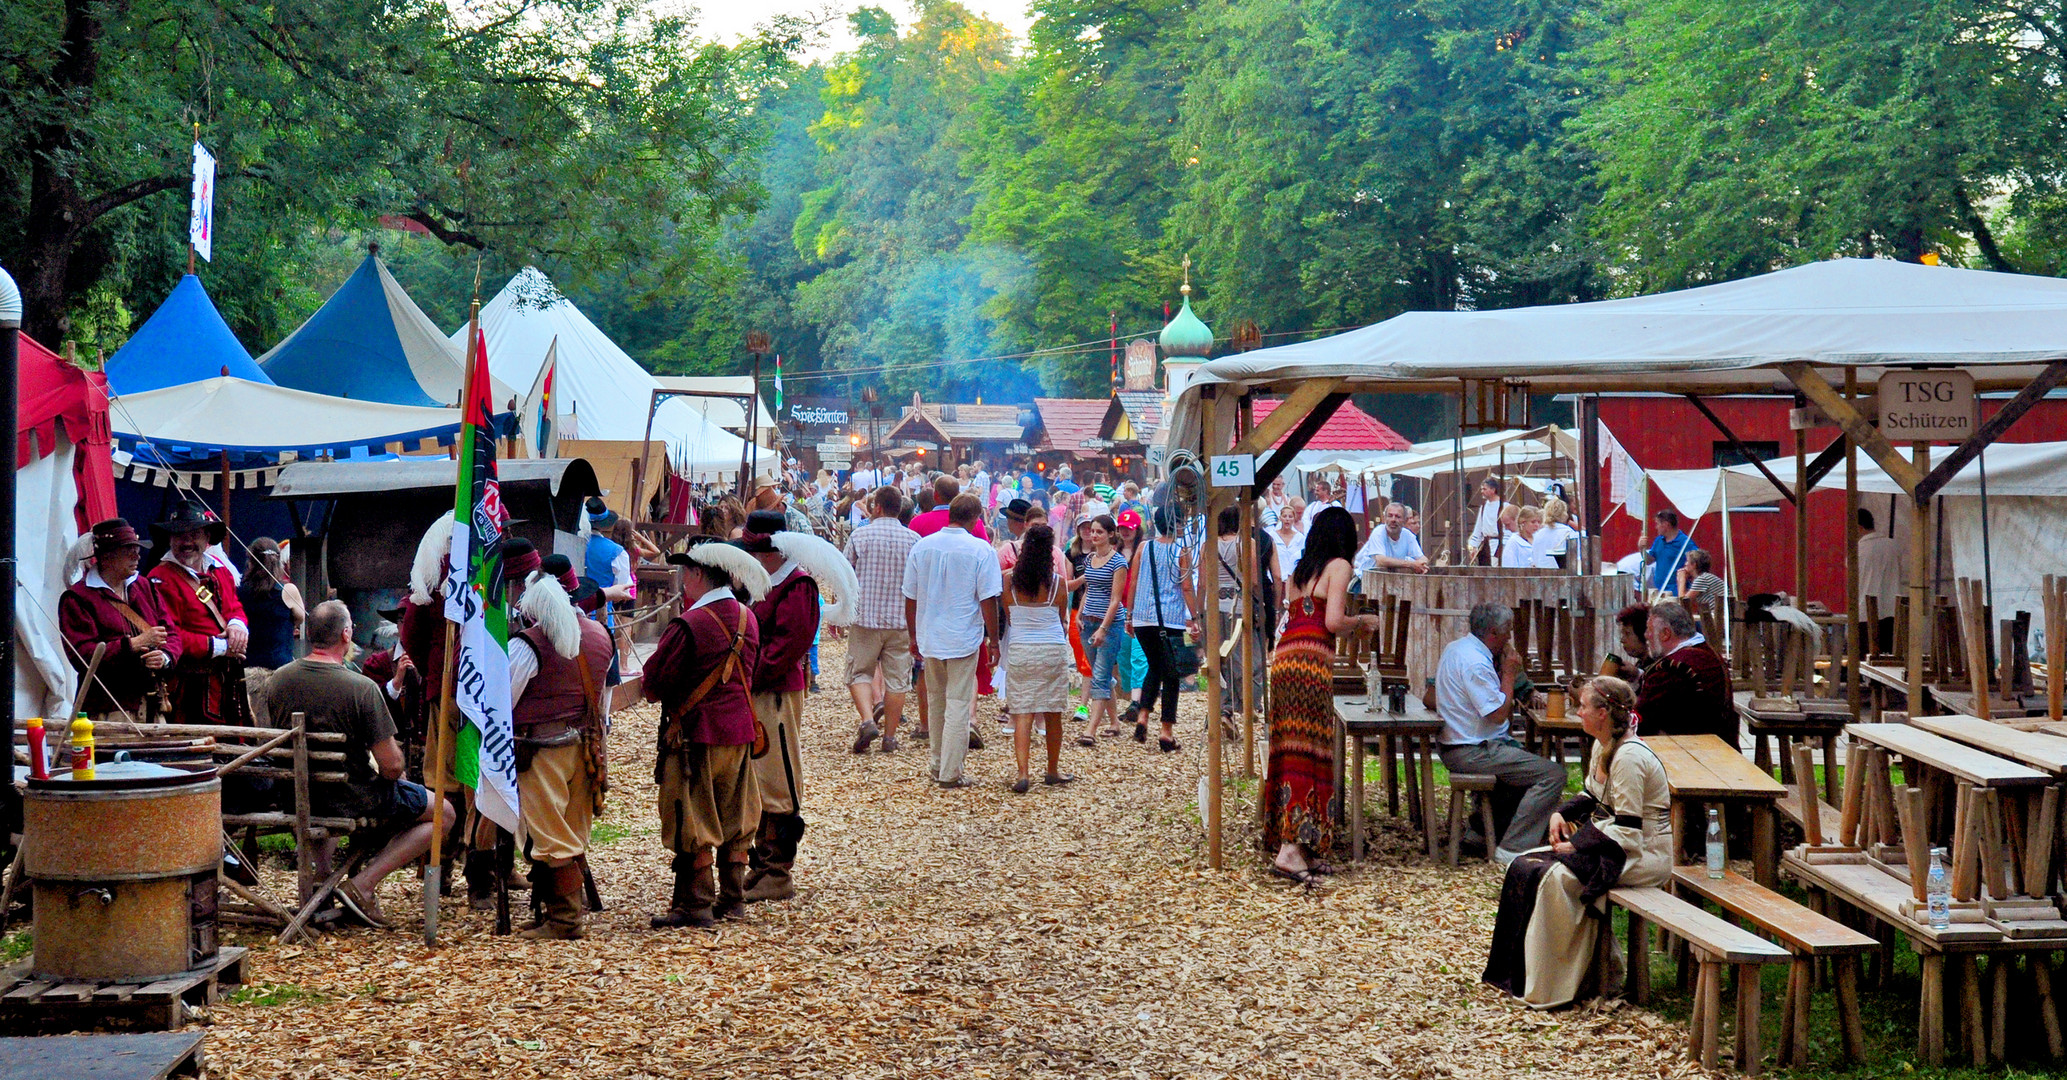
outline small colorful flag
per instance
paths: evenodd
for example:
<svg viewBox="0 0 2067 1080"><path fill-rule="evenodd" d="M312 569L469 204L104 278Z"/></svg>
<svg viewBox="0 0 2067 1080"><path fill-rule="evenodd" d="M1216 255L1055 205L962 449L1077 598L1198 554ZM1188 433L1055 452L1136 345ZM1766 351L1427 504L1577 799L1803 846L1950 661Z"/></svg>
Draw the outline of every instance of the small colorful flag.
<svg viewBox="0 0 2067 1080"><path fill-rule="evenodd" d="M212 261L213 214L212 209L216 160L198 140L193 144L192 195L190 213L190 241L195 253L203 260Z"/></svg>
<svg viewBox="0 0 2067 1080"><path fill-rule="evenodd" d="M558 429L554 393L557 359L557 335L552 341L529 396L525 415L533 435L532 443L534 456L540 458L558 458L558 445L562 434Z"/></svg>
<svg viewBox="0 0 2067 1080"><path fill-rule="evenodd" d="M782 358L778 353L776 358L776 367L774 379L775 401L774 407L777 416L781 416L784 408L783 401Z"/></svg>

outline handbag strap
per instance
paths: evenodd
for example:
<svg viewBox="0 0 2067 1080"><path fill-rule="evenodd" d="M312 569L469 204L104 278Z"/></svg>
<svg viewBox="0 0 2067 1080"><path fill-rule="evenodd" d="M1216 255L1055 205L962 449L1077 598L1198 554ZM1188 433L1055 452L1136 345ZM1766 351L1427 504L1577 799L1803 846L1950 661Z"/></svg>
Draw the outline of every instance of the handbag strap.
<svg viewBox="0 0 2067 1080"><path fill-rule="evenodd" d="M1153 596L1157 618L1157 626L1160 630L1165 627L1165 618L1160 589L1159 574L1155 549L1152 545L1149 550L1148 562ZM1151 540L1149 544L1153 545L1157 541Z"/></svg>

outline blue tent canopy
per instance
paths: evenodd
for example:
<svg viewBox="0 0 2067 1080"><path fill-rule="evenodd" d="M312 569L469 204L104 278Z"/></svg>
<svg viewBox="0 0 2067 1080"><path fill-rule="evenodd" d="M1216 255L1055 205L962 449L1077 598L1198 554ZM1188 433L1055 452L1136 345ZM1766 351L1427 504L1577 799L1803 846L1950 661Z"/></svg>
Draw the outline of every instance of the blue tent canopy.
<svg viewBox="0 0 2067 1080"><path fill-rule="evenodd" d="M259 359L259 364L276 384L308 392L363 401L426 407L455 405L463 383L462 360L375 255L369 254L349 279L303 325Z"/></svg>
<svg viewBox="0 0 2067 1080"><path fill-rule="evenodd" d="M166 299L106 364L105 373L115 394L138 393L200 381L224 375L268 384L272 382L226 325L196 275L185 275Z"/></svg>

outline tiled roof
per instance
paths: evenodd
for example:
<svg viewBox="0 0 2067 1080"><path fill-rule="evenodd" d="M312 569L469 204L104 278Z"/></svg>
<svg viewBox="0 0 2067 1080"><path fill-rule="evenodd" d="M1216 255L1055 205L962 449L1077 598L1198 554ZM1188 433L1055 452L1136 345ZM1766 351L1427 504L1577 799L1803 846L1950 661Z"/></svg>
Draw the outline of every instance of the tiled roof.
<svg viewBox="0 0 2067 1080"><path fill-rule="evenodd" d="M1310 450L1405 450L1411 448L1411 444L1388 426L1365 413L1350 403L1344 402L1302 448ZM1280 403L1275 400L1256 400L1254 404L1254 419L1260 423ZM1277 445L1281 446L1285 440L1281 438Z"/></svg>
<svg viewBox="0 0 2067 1080"><path fill-rule="evenodd" d="M1164 397L1160 390L1119 391L1114 396L1101 420L1100 434L1107 438L1115 438L1120 415L1123 411L1133 434L1131 441L1144 443L1150 440L1152 433L1161 428L1164 420Z"/></svg>
<svg viewBox="0 0 2067 1080"><path fill-rule="evenodd" d="M1024 429L1019 422L1021 407L1017 405L990 405L947 403L922 403L916 408L923 414L923 423L930 426L954 441L1017 441L1023 437ZM914 407L906 406L897 429L893 429L893 435L914 421Z"/></svg>
<svg viewBox="0 0 2067 1080"><path fill-rule="evenodd" d="M1102 447L1084 447L1083 442L1098 440L1100 426L1109 405L1109 399L1069 399L1037 398L1033 401L1045 436L1036 449L1064 451L1092 457L1099 454Z"/></svg>

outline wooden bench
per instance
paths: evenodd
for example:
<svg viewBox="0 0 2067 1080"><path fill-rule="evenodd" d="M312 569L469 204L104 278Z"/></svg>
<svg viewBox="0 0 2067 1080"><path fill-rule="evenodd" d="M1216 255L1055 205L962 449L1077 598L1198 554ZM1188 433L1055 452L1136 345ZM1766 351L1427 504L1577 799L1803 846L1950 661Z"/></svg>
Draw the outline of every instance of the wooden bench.
<svg viewBox="0 0 2067 1080"><path fill-rule="evenodd" d="M1628 912L1629 997L1638 1005L1647 1004L1650 996L1649 924L1656 923L1685 942L1699 964L1690 1029L1690 1054L1711 1070L1717 1066L1724 966L1739 966L1735 1052L1738 1069L1753 1076L1759 1071L1760 965L1790 962L1791 954L1784 948L1736 926L1660 888L1615 888L1608 893L1608 902Z"/></svg>
<svg viewBox="0 0 2067 1080"><path fill-rule="evenodd" d="M1466 803L1469 793L1480 794L1479 809L1482 830L1485 837L1485 858L1490 862L1493 858L1497 839L1494 811L1491 797L1497 786L1497 778L1491 775L1451 773L1448 778L1450 790L1448 806L1449 830L1448 863L1453 867L1459 866Z"/></svg>
<svg viewBox="0 0 2067 1080"><path fill-rule="evenodd" d="M1793 953L1777 1058L1783 1067L1806 1068L1810 1009L1817 959L1828 958L1836 974L1837 1004L1844 1057L1853 1062L1864 1057L1864 1036L1858 1001L1859 955L1878 949L1877 941L1731 871L1718 880L1708 878L1705 868L1680 867L1674 871L1674 886L1678 892L1694 894L1770 936Z"/></svg>

